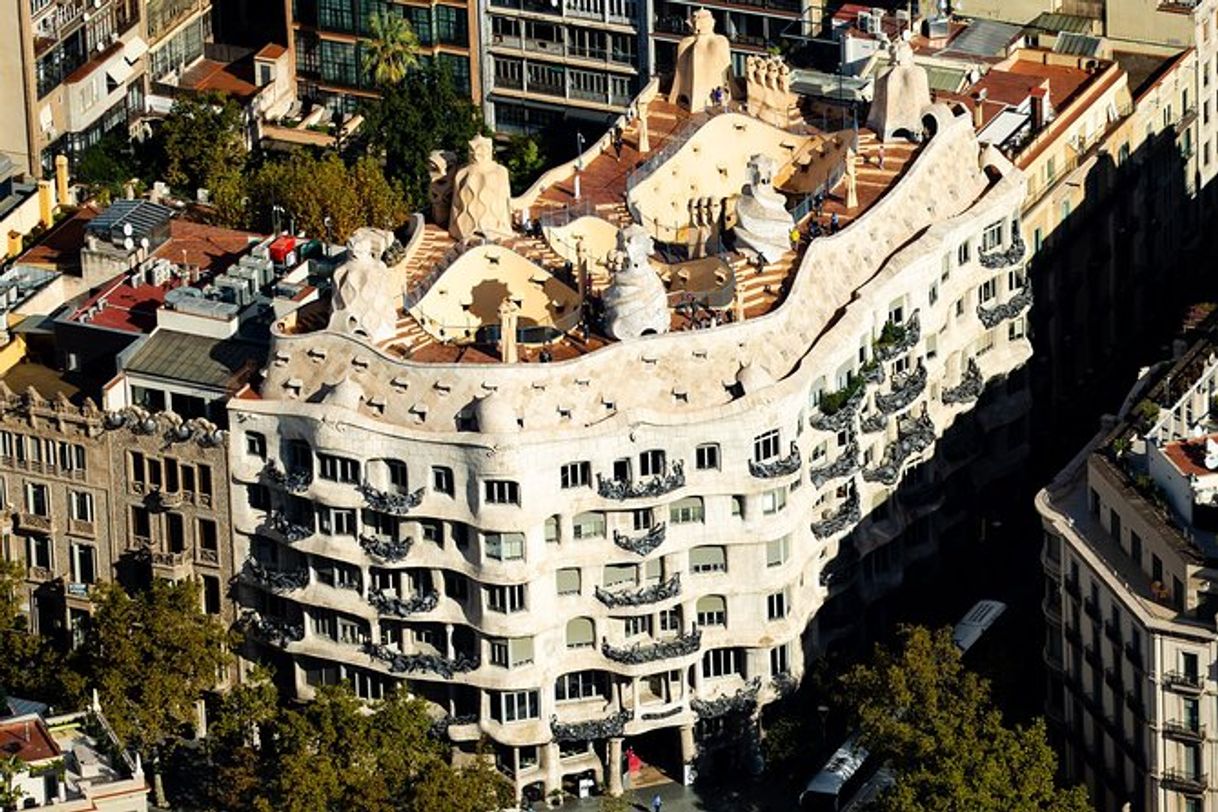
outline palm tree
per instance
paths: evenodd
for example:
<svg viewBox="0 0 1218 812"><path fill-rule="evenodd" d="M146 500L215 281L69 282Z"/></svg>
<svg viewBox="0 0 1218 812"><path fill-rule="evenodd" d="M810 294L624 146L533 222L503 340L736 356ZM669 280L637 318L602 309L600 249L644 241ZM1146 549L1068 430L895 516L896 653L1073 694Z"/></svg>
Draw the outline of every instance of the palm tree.
<svg viewBox="0 0 1218 812"><path fill-rule="evenodd" d="M407 21L401 15L385 12L370 17L371 39L364 43L363 68L376 84L384 87L398 84L404 79L408 70L418 64L417 54L419 43L417 36Z"/></svg>

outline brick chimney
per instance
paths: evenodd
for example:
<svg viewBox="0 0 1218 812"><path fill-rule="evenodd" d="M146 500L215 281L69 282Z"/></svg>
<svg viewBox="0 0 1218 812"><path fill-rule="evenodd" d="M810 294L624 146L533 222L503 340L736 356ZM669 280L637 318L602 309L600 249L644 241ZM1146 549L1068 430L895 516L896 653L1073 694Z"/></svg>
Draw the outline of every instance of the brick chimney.
<svg viewBox="0 0 1218 812"><path fill-rule="evenodd" d="M984 104L988 95L986 88L982 88L973 95L973 124L975 131L980 131L984 123Z"/></svg>

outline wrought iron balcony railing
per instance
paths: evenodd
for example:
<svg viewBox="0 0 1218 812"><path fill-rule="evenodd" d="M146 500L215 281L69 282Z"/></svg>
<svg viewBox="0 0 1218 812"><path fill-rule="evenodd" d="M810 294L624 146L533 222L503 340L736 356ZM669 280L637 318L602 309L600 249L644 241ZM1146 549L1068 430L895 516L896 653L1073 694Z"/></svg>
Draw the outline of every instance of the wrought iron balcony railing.
<svg viewBox="0 0 1218 812"><path fill-rule="evenodd" d="M984 388L984 379L975 359L970 358L960 384L943 390L941 398L945 404L969 403L976 400L981 394Z"/></svg>
<svg viewBox="0 0 1218 812"><path fill-rule="evenodd" d="M1013 227L1011 242L1005 249L987 252L979 252L979 262L985 269L996 269L1016 265L1022 260L1026 251L1026 245L1018 229Z"/></svg>
<svg viewBox="0 0 1218 812"><path fill-rule="evenodd" d="M286 472L280 468L277 462L269 458L261 471L261 478L285 490L290 493L297 494L304 492L311 485L313 478L311 471L301 470L295 470L291 472Z"/></svg>
<svg viewBox="0 0 1218 812"><path fill-rule="evenodd" d="M987 308L980 304L976 307L978 316L986 328L991 328L1006 320L1013 319L1033 304L1033 295L1031 285L1026 283L1017 293L1006 301L991 308Z"/></svg>
<svg viewBox="0 0 1218 812"><path fill-rule="evenodd" d="M614 543L619 547L642 556L647 555L659 546L664 540L666 536L666 522L660 522L650 528L640 536L628 536L615 529L613 536Z"/></svg>
<svg viewBox="0 0 1218 812"><path fill-rule="evenodd" d="M904 408L913 402L925 388L927 380L927 371L923 363L920 361L912 371L893 376L891 389L889 393L880 393L875 396L875 405L882 414L890 414Z"/></svg>
<svg viewBox="0 0 1218 812"><path fill-rule="evenodd" d="M840 407L828 414L821 411L811 416L809 420L811 427L819 430L836 433L852 427L856 413L861 405L865 395L865 387L859 385Z"/></svg>
<svg viewBox="0 0 1218 812"><path fill-rule="evenodd" d="M452 658L430 654L405 654L386 645L368 642L363 645L363 651L370 656L387 664L391 673L407 673L430 672L451 680L456 674L472 672L478 668L480 663L478 657L459 654Z"/></svg>
<svg viewBox="0 0 1218 812"><path fill-rule="evenodd" d="M695 624L690 633L671 639L658 641L651 643L639 643L624 647L615 647L603 638L601 648L602 653L607 659L624 664L642 664L686 656L699 651L701 640L701 631Z"/></svg>
<svg viewBox="0 0 1218 812"><path fill-rule="evenodd" d="M281 511L276 510L268 513L266 520L266 527L291 542L303 540L314 533L312 528L294 521Z"/></svg>
<svg viewBox="0 0 1218 812"><path fill-rule="evenodd" d="M370 509L398 517L404 517L421 503L425 491L422 487L411 493L393 493L377 489L366 481L356 486L356 490L364 497L365 503Z"/></svg>
<svg viewBox="0 0 1218 812"><path fill-rule="evenodd" d="M288 570L269 567L264 565L252 557L245 561L244 570L247 577L276 593L287 592L303 588L309 583L309 572L307 568L299 568Z"/></svg>
<svg viewBox="0 0 1218 812"><path fill-rule="evenodd" d="M796 443L792 442L790 448L790 453L785 457L766 462L749 461L749 471L752 476L758 478L775 478L789 475L799 471L801 464L801 456Z"/></svg>
<svg viewBox="0 0 1218 812"><path fill-rule="evenodd" d="M401 561L406 557L413 545L413 539L407 538L399 540L375 537L362 534L359 537L359 543L366 553L382 562L389 563Z"/></svg>
<svg viewBox="0 0 1218 812"><path fill-rule="evenodd" d="M826 465L809 470L809 476L814 485L819 488L830 480L850 475L859 469L859 447L856 439L852 434L847 444L833 461Z"/></svg>
<svg viewBox="0 0 1218 812"><path fill-rule="evenodd" d="M424 594L405 598L389 594L379 589L374 589L369 592L367 601L381 614L402 617L428 612L436 608L438 601L438 592L430 591Z"/></svg>
<svg viewBox="0 0 1218 812"><path fill-rule="evenodd" d="M757 698L761 685L760 678L754 677L747 685L734 693L711 700L691 699L690 706L701 720L714 719L729 715L746 715L751 716L757 705Z"/></svg>
<svg viewBox="0 0 1218 812"><path fill-rule="evenodd" d="M871 469L863 469L863 479L872 482L880 482L886 485L894 485L899 477L904 463L910 456L927 448L934 443L936 437L934 424L929 415L924 414L910 421L903 421L898 428L898 439L887 447L881 464Z"/></svg>
<svg viewBox="0 0 1218 812"><path fill-rule="evenodd" d="M918 311L914 311L906 322L898 327L899 335L890 341L877 341L874 347L874 356L881 361L892 360L912 348L920 338L920 319Z"/></svg>
<svg viewBox="0 0 1218 812"><path fill-rule="evenodd" d="M618 501L635 498L657 497L671 492L685 485L683 461L677 460L671 464L668 472L640 482L632 482L603 477L604 475L598 473L598 492L600 496Z"/></svg>
<svg viewBox="0 0 1218 812"><path fill-rule="evenodd" d="M624 733L625 724L633 718L630 711L624 710L604 718L571 723L560 723L557 715L551 715L550 726L554 739L558 742L569 742L602 740L615 737L621 737Z"/></svg>
<svg viewBox="0 0 1218 812"><path fill-rule="evenodd" d="M676 597L681 593L680 573L676 573L671 577L664 581L644 587L640 589L626 592L609 591L598 585L595 589L595 595L603 604L610 608L648 605Z"/></svg>
<svg viewBox="0 0 1218 812"><path fill-rule="evenodd" d="M861 517L859 496L857 491L852 490L846 500L834 514L828 518L821 521L812 523L811 528L814 534L820 538L827 538L858 522Z"/></svg>
<svg viewBox="0 0 1218 812"><path fill-rule="evenodd" d="M257 637L268 643L281 646L291 642L298 642L304 639L304 628L302 623L293 623L282 618L270 616L264 616L255 610L245 610L236 625L241 632Z"/></svg>

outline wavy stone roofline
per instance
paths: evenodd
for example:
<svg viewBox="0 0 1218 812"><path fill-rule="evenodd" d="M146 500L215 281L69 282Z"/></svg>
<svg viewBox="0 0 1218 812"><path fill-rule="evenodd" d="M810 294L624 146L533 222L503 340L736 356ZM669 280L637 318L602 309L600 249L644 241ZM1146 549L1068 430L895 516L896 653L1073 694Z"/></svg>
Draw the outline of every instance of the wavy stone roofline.
<svg viewBox="0 0 1218 812"><path fill-rule="evenodd" d="M1008 163L1001 163L977 143L969 116L956 116L943 104L929 109L937 129L906 173L861 218L838 234L814 240L804 255L787 299L772 312L748 321L703 331L673 333L613 344L581 357L548 364L420 363L394 357L352 336L329 331L297 335L274 333L263 398L294 399L280 394L293 379L303 384L299 397L302 408L325 386L351 373L351 358L375 359L381 368L364 379L384 387L392 379L406 385L384 397L384 413L370 422L418 426L421 436L458 433L450 417L493 390L525 421L523 429L542 428L550 431L616 424L624 417L629 423L684 424L712 409L718 418L756 404L753 392L734 402L728 390L742 364L752 361L764 365L778 382L766 390L773 397L785 395L789 387L810 385L813 375L827 372L840 351L857 345L858 336L880 326L872 309L860 305L861 289L898 273L919 260L937 259L950 235L972 236L987 210L991 219L1016 216L1024 193L1024 176ZM613 407L571 414L569 421L542 418L536 406L606 402L605 387L626 379L634 384L611 391ZM685 403L673 404L672 384L686 384L658 373L675 365L704 384L697 398L692 383ZM319 370L308 354L323 348L329 356L345 355L343 365L332 362ZM814 349L823 360L818 370L805 368L803 361ZM429 407L426 421L411 420L409 413L421 403ZM986 167L1002 174L994 183L987 178ZM659 390L646 386L661 377ZM664 407L651 398L666 398ZM435 392L446 392L441 404Z"/></svg>

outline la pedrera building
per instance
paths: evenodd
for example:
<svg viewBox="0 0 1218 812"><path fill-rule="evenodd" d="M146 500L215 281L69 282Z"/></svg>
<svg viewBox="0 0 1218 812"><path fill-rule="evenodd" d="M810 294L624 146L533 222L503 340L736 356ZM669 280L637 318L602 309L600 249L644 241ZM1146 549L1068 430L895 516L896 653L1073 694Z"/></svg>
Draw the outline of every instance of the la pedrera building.
<svg viewBox="0 0 1218 812"><path fill-rule="evenodd" d="M688 765L793 683L860 610L859 562L889 573L934 547L932 536L885 551L911 524L943 503L937 488L954 463L935 463L938 438L973 409L985 386L1025 364L1032 351L1023 326L1030 300L1019 221L1025 178L995 151L978 144L969 115L895 92L872 129L805 121L783 71L761 64L734 80L715 34L702 25L683 47L677 77L667 98L652 83L631 106L619 159L610 135L515 199L485 140L475 139L467 166L436 154L431 216L416 217L404 242L370 229L357 233L327 295L276 322L264 378L230 402L234 533L248 560L241 580L246 632L283 663L302 698L319 686L350 679L362 697L375 698L402 681L434 706L439 729L464 753L485 737L520 791L549 791L586 774L620 793L623 739L641 753ZM701 95L723 80L736 96L711 109ZM899 55L895 72L921 71ZM790 231L797 221L805 236L793 247ZM836 600L834 629L821 621ZM895 132L881 149L873 131Z"/></svg>

